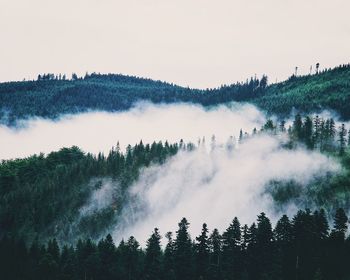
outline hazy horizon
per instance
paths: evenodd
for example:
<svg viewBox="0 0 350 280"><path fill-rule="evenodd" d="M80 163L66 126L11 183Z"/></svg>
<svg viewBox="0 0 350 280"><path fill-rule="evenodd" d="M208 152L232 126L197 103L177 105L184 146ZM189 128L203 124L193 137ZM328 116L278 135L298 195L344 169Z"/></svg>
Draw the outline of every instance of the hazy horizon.
<svg viewBox="0 0 350 280"><path fill-rule="evenodd" d="M84 75L86 72L119 73L156 79L194 88L214 87L239 81L243 81L252 76L266 74L272 82L284 80L294 72L297 65L299 74L308 74L311 66L320 63L320 69L332 67L349 62L350 36L350 23L347 19L347 12L350 8L350 3L344 0L322 1L279 1L275 0L257 1L229 0L209 1L182 0L176 1L164 0L128 1L96 0L56 1L35 0L31 1L9 0L0 0L0 35L2 39L0 46L0 81L34 79L41 73L59 73Z"/></svg>

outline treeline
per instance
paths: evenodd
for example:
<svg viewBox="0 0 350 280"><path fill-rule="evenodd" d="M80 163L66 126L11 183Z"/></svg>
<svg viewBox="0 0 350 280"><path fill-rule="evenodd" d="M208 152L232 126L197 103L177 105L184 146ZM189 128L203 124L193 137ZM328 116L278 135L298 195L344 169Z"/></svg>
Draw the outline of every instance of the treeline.
<svg viewBox="0 0 350 280"><path fill-rule="evenodd" d="M289 141L288 146L292 148L301 143L311 150L318 150L322 152L337 153L340 155L344 155L346 147L350 145L350 130L347 129L344 123L337 126L333 118L325 119L317 115L315 116L306 116L303 118L300 114L296 114L292 124L287 127L286 122L283 120L278 123L274 123L272 120L268 120L261 129L260 132L265 132L276 135L279 134L287 134ZM241 130L240 137L240 141L249 134L245 135ZM257 133L256 128L252 133L253 135Z"/></svg>
<svg viewBox="0 0 350 280"><path fill-rule="evenodd" d="M121 189L121 196L116 197L118 204L122 204L123 194L131 183L137 179L141 167L146 167L152 164L162 164L168 157L177 153L178 149L192 149L192 144L185 145L181 140L180 143L172 144L159 142L145 145L141 142L133 147L128 146L125 153L121 152L118 145L106 155L101 154L95 155L83 153L78 147L64 148L57 152L49 153L46 157L42 154L28 157L29 158L2 161L0 165L0 237L6 234L23 237L27 240L31 240L37 236L55 236L59 234L62 240L73 238L72 235L79 236L97 237L104 228L112 224L111 219L118 215L119 208L114 208L84 219L82 225L78 226L75 232L71 232L69 225L73 223L78 213L79 208L85 203L93 191L101 186L98 178L111 177Z"/></svg>
<svg viewBox="0 0 350 280"><path fill-rule="evenodd" d="M279 211L290 203L296 204L299 208L310 207L311 205L324 208L328 213L332 213L338 208L350 209L350 134L345 127L345 124L336 124L332 118L326 119L316 116L307 116L303 117L298 113L292 122L287 123L283 120L276 122L268 120L259 130L255 129L250 133L240 131L239 142L244 143L245 140L260 134L269 134L280 139L282 147L293 150L301 147L306 149L318 151L340 163L342 168L339 172L320 174L314 177L312 181L303 185L293 180L289 181L281 180L272 180L265 188L266 193L272 196L274 203L275 210Z"/></svg>
<svg viewBox="0 0 350 280"><path fill-rule="evenodd" d="M300 115L296 115L293 125L293 130L291 136L292 140L297 141L303 142L309 149L317 149L321 151L333 151L338 150L340 155L344 154L346 146L350 143L350 131L348 133L344 123L337 128L334 121L332 118L328 119L324 119L317 116L312 118L308 115L303 121Z"/></svg>
<svg viewBox="0 0 350 280"><path fill-rule="evenodd" d="M108 74L104 75L92 73L80 78L74 75L71 80L52 74L43 74L35 81L0 83L0 120L7 125L15 125L17 120L37 116L48 118L56 118L62 114L83 112L88 110L117 111L127 110L140 101L147 101L155 103L172 103L181 102L198 103L204 105L211 105L228 102L234 100L246 100L260 95L267 86L267 77L263 76L261 80L253 78L243 83L237 83L220 89L206 90L191 89L159 81L122 75Z"/></svg>
<svg viewBox="0 0 350 280"><path fill-rule="evenodd" d="M330 109L335 111L345 120L350 120L350 111L349 107L350 101L350 90L349 86L350 72L350 64L346 64L330 69L325 69L312 75L297 76L293 75L285 81L273 84L269 86L262 97L252 100L254 104L270 113L286 117L294 110L303 114L307 114L315 112L320 112L325 109Z"/></svg>
<svg viewBox="0 0 350 280"><path fill-rule="evenodd" d="M259 279L280 280L332 280L336 279L343 280L349 279L350 275L348 264L350 257L350 238L345 236L348 226L348 218L343 209L338 209L335 214L333 227L331 231L323 209L319 211L301 210L290 220L285 214L278 220L274 229L268 217L262 212L257 218L257 222L250 225L241 225L237 216L221 235L216 228L210 233L207 225L203 224L201 232L198 236L192 239L189 233L189 222L184 218L179 222L175 237L170 231L165 235L167 240L165 248L162 250L160 232L156 227L143 249L135 238L131 236L128 240L122 240L117 247L110 234L96 244L89 239L77 241L76 246L68 245L59 246L55 238L44 245L37 239L28 248L23 241L4 236L0 242L0 263L1 279L31 279L35 280L46 279L82 279L106 280L113 279L135 280L146 279L174 279L183 280L204 279L261 280Z"/></svg>
<svg viewBox="0 0 350 280"><path fill-rule="evenodd" d="M8 160L0 163L0 238L4 233L22 237L26 240L32 240L36 237L54 236L62 241L75 239L82 237L99 238L101 233L118 223L120 211L128 198L126 194L129 186L138 178L140 170L152 164L163 164L168 157L175 155L181 149L192 150L197 147L193 144L186 144L181 141L174 144L160 142L146 145L141 142L133 147L129 146L123 154L118 145L106 155L101 154L95 155L83 153L78 147L64 148L57 152L53 152L45 156L41 154L22 159ZM291 126L287 128L285 122L275 123L269 119L259 131L254 130L251 135L241 132L238 142L260 133L265 133L288 136L284 147L291 150L302 143L310 149L318 149L337 157L343 165L343 171L338 174L325 174L319 180L315 179L306 186L300 186L294 182L272 182L267 188L267 192L272 195L276 205L284 205L289 202L298 203L300 208L306 205L314 205L325 208L330 213L334 211L334 207L342 207L350 210L350 154L347 152L349 145L344 126L336 127L332 119L322 119L316 116L303 118L298 114ZM79 209L86 203L93 192L103 186L105 178L110 178L116 190L111 206L83 217L79 217Z"/></svg>
<svg viewBox="0 0 350 280"><path fill-rule="evenodd" d="M17 120L37 116L47 118L56 118L62 114L72 114L91 110L116 111L127 110L139 101L147 101L155 103L169 103L184 102L201 104L205 106L210 106L235 101L245 101L253 103L269 113L287 116L294 109L303 113L308 113L328 109L336 110L344 119L350 119L350 86L348 82L350 78L350 65L349 64L330 69L320 71L313 75L299 76L293 76L284 82L268 85L268 79L265 75L260 78L255 77L242 82L235 83L231 85L223 85L218 88L201 90L183 87L168 83L118 74L87 74L82 78L73 73L71 79L66 78L65 75L45 74L39 75L37 80L33 81L0 83L0 121L8 125L15 125Z"/></svg>

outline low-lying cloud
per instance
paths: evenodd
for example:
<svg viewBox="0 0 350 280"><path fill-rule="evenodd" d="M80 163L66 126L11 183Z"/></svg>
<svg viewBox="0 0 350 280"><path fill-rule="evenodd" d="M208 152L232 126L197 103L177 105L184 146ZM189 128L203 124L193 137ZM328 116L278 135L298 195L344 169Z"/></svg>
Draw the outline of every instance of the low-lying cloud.
<svg viewBox="0 0 350 280"><path fill-rule="evenodd" d="M240 130L250 132L255 128L259 129L266 121L266 116L254 106L233 103L207 109L198 105L183 104L157 105L143 103L126 112L111 113L101 112L92 112L68 116L64 116L58 121L35 119L24 121L20 127L15 129L0 125L0 159L23 157L42 152L46 153L65 147L76 145L88 152L95 153L102 152L106 153L119 142L122 150L129 144L133 145L141 141L148 143L167 140L171 143L181 140L197 143L198 139L207 138L206 142L193 151L181 151L161 165L155 165L142 170L139 179L129 188L129 203L117 206L122 208L118 223L112 232L116 240L133 235L143 244L155 226L159 227L163 233L176 230L177 222L183 217L187 217L191 223L191 231L193 235L199 233L203 222L207 222L211 228L217 227L222 231L228 226L234 216L238 216L242 223L252 223L260 212L265 211L273 220L276 218L272 198L265 190L266 185L273 180L288 182L292 180L302 187L330 172L340 171L340 166L330 158L316 151L312 152L301 149L287 150L280 147L283 140L280 136L261 135L249 138L237 147L237 143L232 136L238 137ZM80 218L110 206L114 201L113 196L118 195L118 183L103 177L100 184L79 212ZM297 205L289 204L284 210L290 214L296 211ZM215 143L211 143L211 136L215 134Z"/></svg>
<svg viewBox="0 0 350 280"><path fill-rule="evenodd" d="M199 137L205 137L209 139L214 133L219 141L227 138L231 135L238 135L240 129L251 132L254 127L259 128L266 120L264 114L252 105L241 105L232 103L229 107L224 105L209 109L196 105L185 104L157 105L143 103L126 112L109 113L105 112L92 112L75 115L64 116L57 121L37 118L22 122L19 128L10 128L4 125L0 126L0 159L8 159L28 156L39 152L47 153L61 148L75 145L87 152L95 153L102 152L106 153L119 142L123 150L128 144L134 145L142 140L145 144L155 141L161 141L178 142L181 138L186 142L196 142Z"/></svg>
<svg viewBox="0 0 350 280"><path fill-rule="evenodd" d="M120 189L116 183L116 182L109 178L94 178L89 184L95 186L96 190L93 191L86 204L79 210L80 216L90 215L103 209L110 206L117 198L120 194Z"/></svg>
<svg viewBox="0 0 350 280"><path fill-rule="evenodd" d="M301 149L293 150L286 150L281 147L281 140L267 135L250 138L236 149L230 150L222 146L209 152L203 147L191 152L182 151L161 166L153 166L144 170L139 179L130 189L130 204L124 208L120 222L115 228L114 237L118 240L133 235L143 244L155 226L160 228L163 234L167 231L175 231L177 224L183 216L188 218L191 224L191 232L195 235L199 234L202 223L206 222L212 229L216 227L223 230L227 227L235 216L239 217L242 223L251 223L256 220L256 215L264 211L274 220L276 214L271 196L265 193L265 186L272 180L288 181L292 180L304 187L317 177L322 177L328 172L335 172L339 170L339 165L329 158L317 152L312 152ZM296 205L288 205L284 210L290 214L295 213Z"/></svg>

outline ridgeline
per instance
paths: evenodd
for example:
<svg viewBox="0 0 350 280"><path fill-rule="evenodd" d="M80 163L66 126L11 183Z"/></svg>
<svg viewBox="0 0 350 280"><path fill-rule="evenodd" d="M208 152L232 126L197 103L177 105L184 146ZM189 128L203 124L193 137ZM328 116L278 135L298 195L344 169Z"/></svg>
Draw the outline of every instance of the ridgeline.
<svg viewBox="0 0 350 280"><path fill-rule="evenodd" d="M63 114L72 114L94 110L113 112L127 110L139 101L147 101L155 103L169 103L182 102L200 104L207 106L221 104L234 101L239 102L250 102L270 114L276 114L284 118L293 111L304 114L318 112L326 109L336 111L343 120L350 120L350 63L330 69L324 70L312 75L298 76L293 75L285 81L269 85L267 76L249 79L245 82L240 82L230 85L224 85L219 88L202 90L187 88L164 82L117 74L88 74L80 78L75 73L70 80L63 75L46 74L39 75L37 80L33 81L11 82L0 83L0 121L7 125L14 125L17 120L33 117L40 117L54 119Z"/></svg>

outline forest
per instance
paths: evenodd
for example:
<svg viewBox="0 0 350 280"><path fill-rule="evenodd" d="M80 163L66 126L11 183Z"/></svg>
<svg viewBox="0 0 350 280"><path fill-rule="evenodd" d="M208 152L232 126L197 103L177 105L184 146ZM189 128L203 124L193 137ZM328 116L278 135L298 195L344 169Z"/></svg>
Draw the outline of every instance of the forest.
<svg viewBox="0 0 350 280"><path fill-rule="evenodd" d="M137 102L144 101L155 103L174 103L178 102L193 103L209 106L231 102L251 102L269 114L274 114L286 119L292 111L304 114L330 110L336 111L345 120L350 120L350 112L347 106L350 101L350 65L346 64L330 69L325 69L309 75L299 76L293 75L284 82L268 84L268 77L264 75L260 78L253 77L245 81L210 89L192 89L164 82L118 74L87 74L82 78L73 73L69 79L66 75L45 74L39 75L37 79L32 81L10 82L0 83L0 119L3 124L15 126L18 120L36 117L55 119L64 114L74 114L93 110L113 112L127 110Z"/></svg>
<svg viewBox="0 0 350 280"><path fill-rule="evenodd" d="M21 238L27 242L32 242L36 237L45 242L48 237L55 238L60 242L66 243L81 238L91 238L95 240L117 223L123 206L129 201L128 193L129 187L137 180L142 169L154 165L160 165L180 151L190 152L198 148L197 144L180 142L173 144L159 142L145 145L142 141L134 146L128 146L125 152L121 151L118 144L106 155L102 154L94 155L84 152L77 147L65 148L47 155L41 154L21 159L3 160L0 165L0 237L7 235L16 238ZM249 133L241 131L237 142L242 143L250 138L265 134L279 137L286 136L286 141L281 142L282 149L292 150L302 147L310 151L317 150L340 162L343 166L341 173L331 174L309 183L303 187L292 181L271 181L266 187L266 192L273 197L276 207L284 205L291 201L301 201L299 207L303 208L312 203L318 207L326 210L327 215L333 215L337 208L350 209L350 134L345 128L344 123L337 128L333 119L324 119L318 116L306 116L296 115L294 120L289 126L284 120L278 123L268 120L264 126ZM101 188L106 177L113 183L118 191L113 194L113 203L108 207L84 216L79 216L79 210L86 203L93 192Z"/></svg>
<svg viewBox="0 0 350 280"><path fill-rule="evenodd" d="M350 257L350 240L348 234L348 214L350 209L350 133L345 121L350 119L348 107L350 100L350 64L304 76L293 76L281 83L269 84L266 76L214 89L201 90L186 88L163 82L121 75L88 74L81 78L75 74L69 79L63 75L43 74L34 81L0 83L1 122L12 127L19 120L34 117L57 118L63 114L71 114L92 110L115 111L126 110L141 100L156 103L190 102L210 106L233 101L253 103L276 117L267 120L265 124L250 131L240 130L234 150L255 137L269 136L279 140L280 149L293 152L301 149L308 152L318 152L342 166L339 172L323 174L302 186L295 181L271 180L264 188L264 193L272 198L276 212L281 218L274 224L265 213L260 213L252 225L241 224L236 216L225 231L209 230L206 223L197 237L190 237L189 222L184 217L178 225L178 231L165 233L155 228L145 245L132 236L115 244L112 237L116 225L121 223L123 207L131 201L130 189L146 168L163 165L180 153L190 153L200 149L200 143L186 143L182 140L177 143L161 142L146 143L142 141L122 151L118 142L108 153L91 154L76 146L68 147L46 154L41 153L24 158L2 160L0 164L0 263L1 279L225 279L249 280L278 279L303 280L350 279L347 263ZM93 194L107 183L113 185L112 202L105 207L88 213L82 211ZM344 123L313 113L329 108L338 112ZM292 218L282 213L290 201L300 209ZM214 149L233 149L227 143ZM210 142L207 153L212 153L215 146ZM289 119L291 110L295 112L293 119Z"/></svg>
<svg viewBox="0 0 350 280"><path fill-rule="evenodd" d="M201 231L195 238L191 237L188 230L190 224L185 217L178 223L178 229L175 233L169 232L165 234L166 240L165 249L162 245L162 235L156 227L147 241L144 249L140 247L140 243L132 236L116 245L109 234L97 243L90 239L80 240L74 245L59 246L55 238L44 244L36 238L28 247L23 240L17 240L5 236L0 241L0 268L2 279L73 279L101 279L105 280L114 279L136 280L141 279L176 279L180 280L203 279L225 279L250 280L267 279L292 280L349 279L348 261L350 257L350 238L345 236L348 226L348 218L341 207L335 213L333 226L329 226L324 210L315 211L301 210L291 219L285 215L280 218L274 228L265 213L260 213L257 217L257 221L251 225L241 225L237 216L222 234L216 228L211 231L205 222Z"/></svg>

